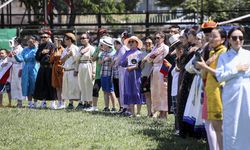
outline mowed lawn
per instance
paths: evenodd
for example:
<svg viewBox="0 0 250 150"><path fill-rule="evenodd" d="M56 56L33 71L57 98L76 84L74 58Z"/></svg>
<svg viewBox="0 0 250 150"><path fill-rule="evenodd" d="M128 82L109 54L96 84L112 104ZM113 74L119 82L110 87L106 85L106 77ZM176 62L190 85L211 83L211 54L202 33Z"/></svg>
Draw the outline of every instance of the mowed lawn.
<svg viewBox="0 0 250 150"><path fill-rule="evenodd" d="M142 113L142 117L132 118L125 117L109 113L105 113L101 111L103 107L103 99L102 96L99 100L98 106L100 111L94 112L59 110L39 109L17 108L0 108L0 150L14 150L18 149L27 150L35 150L39 149L50 150L63 150L78 149L80 150L97 149L133 150L155 149L170 150L208 150L207 143L203 140L198 140L191 138L183 139L172 135L173 125L174 119L173 115L169 115L167 120L159 120L146 117L146 106L143 106ZM6 106L7 102L5 97L4 103ZM16 105L14 101L12 105ZM27 107L27 102L24 103Z"/></svg>

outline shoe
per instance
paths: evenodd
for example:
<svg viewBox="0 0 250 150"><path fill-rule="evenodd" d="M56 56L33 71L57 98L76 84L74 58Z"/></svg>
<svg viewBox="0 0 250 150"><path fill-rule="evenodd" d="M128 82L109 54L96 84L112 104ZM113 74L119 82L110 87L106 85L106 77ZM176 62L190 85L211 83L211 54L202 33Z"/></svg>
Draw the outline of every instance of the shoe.
<svg viewBox="0 0 250 150"><path fill-rule="evenodd" d="M33 108L33 107L32 103L29 103L28 106L29 109Z"/></svg>
<svg viewBox="0 0 250 150"><path fill-rule="evenodd" d="M67 108L68 109L74 109L74 108L73 104L69 104Z"/></svg>
<svg viewBox="0 0 250 150"><path fill-rule="evenodd" d="M105 112L109 112L111 110L107 107L106 107L102 110Z"/></svg>
<svg viewBox="0 0 250 150"><path fill-rule="evenodd" d="M111 111L113 113L115 113L116 112L116 108L112 108Z"/></svg>
<svg viewBox="0 0 250 150"><path fill-rule="evenodd" d="M136 117L141 117L141 115L140 114L136 114L135 118Z"/></svg>
<svg viewBox="0 0 250 150"><path fill-rule="evenodd" d="M122 110L118 112L118 114L123 115L126 113L127 109L128 108L123 108Z"/></svg>
<svg viewBox="0 0 250 150"><path fill-rule="evenodd" d="M82 103L78 103L77 107L74 109L79 110L80 110L84 109L84 105Z"/></svg>
<svg viewBox="0 0 250 150"><path fill-rule="evenodd" d="M93 106L88 109L85 110L89 112L95 111L98 111L98 108L94 106Z"/></svg>
<svg viewBox="0 0 250 150"><path fill-rule="evenodd" d="M50 107L50 109L57 109L56 104L55 106L55 101L52 101Z"/></svg>
<svg viewBox="0 0 250 150"><path fill-rule="evenodd" d="M40 107L40 109L47 109L47 107L46 102L42 101Z"/></svg>
<svg viewBox="0 0 250 150"><path fill-rule="evenodd" d="M65 103L66 102L59 102L57 108L58 109L65 109L66 108Z"/></svg>
<svg viewBox="0 0 250 150"><path fill-rule="evenodd" d="M33 109L36 109L37 108L37 104L34 103L32 106ZM45 108L47 108L46 106Z"/></svg>
<svg viewBox="0 0 250 150"><path fill-rule="evenodd" d="M83 104L85 105L83 109L86 110L90 109L91 108L93 107L89 104Z"/></svg>
<svg viewBox="0 0 250 150"><path fill-rule="evenodd" d="M173 135L177 136L181 135L179 133L179 130L175 130L175 133L174 131Z"/></svg>

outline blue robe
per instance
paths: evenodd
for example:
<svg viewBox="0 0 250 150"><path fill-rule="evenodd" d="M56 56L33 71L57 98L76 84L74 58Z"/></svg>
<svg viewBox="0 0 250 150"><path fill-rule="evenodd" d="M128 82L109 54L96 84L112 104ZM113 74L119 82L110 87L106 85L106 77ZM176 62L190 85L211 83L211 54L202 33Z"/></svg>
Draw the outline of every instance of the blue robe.
<svg viewBox="0 0 250 150"><path fill-rule="evenodd" d="M22 70L22 77L21 81L22 91L23 96L33 96L37 74L39 67L38 63L36 61L35 57L37 50L38 49L35 47L30 48L28 47L23 49L22 53L19 53L21 54L15 56L15 59L19 62L24 62L24 64Z"/></svg>
<svg viewBox="0 0 250 150"><path fill-rule="evenodd" d="M246 64L250 65L250 51L241 49L237 52L231 48L230 50L220 56L218 62L216 70L216 77L219 82L226 81L222 91L223 113L224 118L223 119L223 144L224 150L249 150L250 132L249 134L250 128L250 69L244 72L237 72L236 66L240 64Z"/></svg>

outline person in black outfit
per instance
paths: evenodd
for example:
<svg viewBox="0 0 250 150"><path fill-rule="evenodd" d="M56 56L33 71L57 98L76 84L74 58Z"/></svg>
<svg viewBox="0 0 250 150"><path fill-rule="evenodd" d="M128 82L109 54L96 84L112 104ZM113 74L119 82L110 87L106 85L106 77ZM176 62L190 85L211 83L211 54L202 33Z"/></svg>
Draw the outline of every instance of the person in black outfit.
<svg viewBox="0 0 250 150"><path fill-rule="evenodd" d="M55 49L55 45L49 40L50 38L51 32L47 30L48 31L44 31L41 35L41 42L38 47L38 48L35 59L40 63L40 67L38 73L36 81L34 94L34 98L39 100L43 100L41 104L41 108L46 108L46 101L52 101L51 104L51 108L54 109L55 109L55 105L56 107L54 100L57 99L56 90L56 89L52 87L52 81L51 83L52 75L52 64L50 64L50 55Z"/></svg>

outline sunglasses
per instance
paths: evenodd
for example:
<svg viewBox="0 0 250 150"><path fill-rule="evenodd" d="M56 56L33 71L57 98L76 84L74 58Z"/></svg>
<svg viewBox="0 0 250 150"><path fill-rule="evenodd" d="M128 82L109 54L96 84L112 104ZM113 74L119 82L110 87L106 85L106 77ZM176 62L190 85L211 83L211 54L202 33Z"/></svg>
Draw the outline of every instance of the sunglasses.
<svg viewBox="0 0 250 150"><path fill-rule="evenodd" d="M41 36L41 38L49 38L46 36Z"/></svg>
<svg viewBox="0 0 250 150"><path fill-rule="evenodd" d="M240 39L238 40L243 41L243 36L231 36L231 37L233 41L237 41L237 39Z"/></svg>
<svg viewBox="0 0 250 150"><path fill-rule="evenodd" d="M135 43L137 41L132 40L134 41L130 41L127 43Z"/></svg>
<svg viewBox="0 0 250 150"><path fill-rule="evenodd" d="M88 38L84 37L81 37L82 38L79 38L83 40Z"/></svg>

